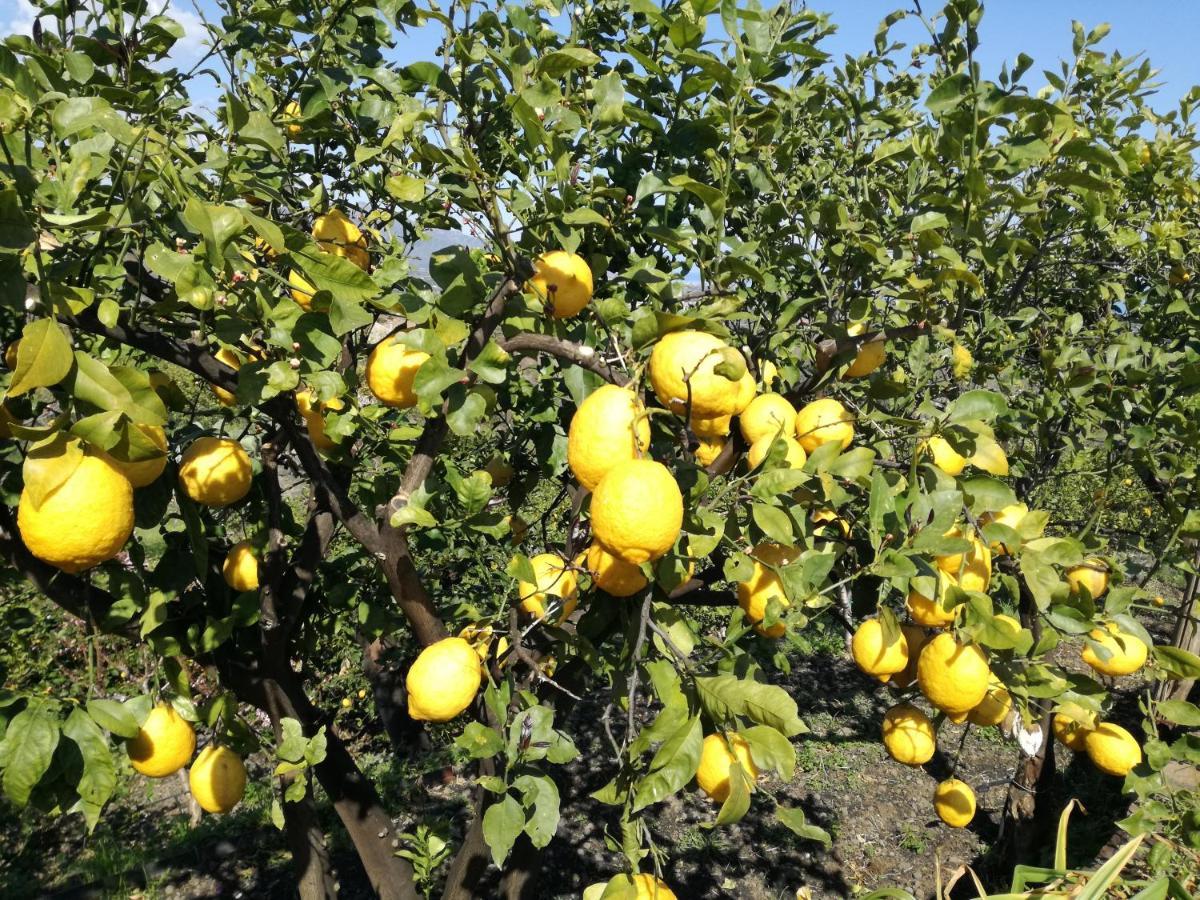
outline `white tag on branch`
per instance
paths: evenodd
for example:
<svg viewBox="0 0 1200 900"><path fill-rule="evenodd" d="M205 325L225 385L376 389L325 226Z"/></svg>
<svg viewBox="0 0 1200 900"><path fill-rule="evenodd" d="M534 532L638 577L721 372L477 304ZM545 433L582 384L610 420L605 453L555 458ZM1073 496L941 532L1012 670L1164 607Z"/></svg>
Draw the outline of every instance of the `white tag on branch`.
<svg viewBox="0 0 1200 900"><path fill-rule="evenodd" d="M1041 727L1035 723L1030 729L1026 730L1020 716L1014 719L1013 730L1013 735L1016 739L1023 753L1027 756L1032 757L1036 755L1043 745L1044 737Z"/></svg>

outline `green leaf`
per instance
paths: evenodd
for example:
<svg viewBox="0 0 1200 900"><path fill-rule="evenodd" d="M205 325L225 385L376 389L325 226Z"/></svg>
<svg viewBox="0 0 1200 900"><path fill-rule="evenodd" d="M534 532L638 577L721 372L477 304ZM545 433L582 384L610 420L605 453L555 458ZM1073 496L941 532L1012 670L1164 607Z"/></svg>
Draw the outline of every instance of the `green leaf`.
<svg viewBox="0 0 1200 900"><path fill-rule="evenodd" d="M776 819L782 824L802 839L818 841L827 847L831 846L831 837L823 828L807 823L806 817L802 809L777 806L775 811ZM904 896L911 897L911 895L898 893L894 896Z"/></svg>
<svg viewBox="0 0 1200 900"><path fill-rule="evenodd" d="M796 763L796 754L795 749L789 740L777 730L768 726L759 725L742 730L740 733L750 746L751 756L757 768L763 771L774 771L782 781L790 781L793 776Z"/></svg>
<svg viewBox="0 0 1200 900"><path fill-rule="evenodd" d="M972 90L971 77L965 73L960 72L949 76L937 85L930 93L926 101L926 107L936 116L940 116L956 107Z"/></svg>
<svg viewBox="0 0 1200 900"><path fill-rule="evenodd" d="M95 699L87 701L86 708L87 712L98 725L119 737L128 739L135 737L139 729L137 720L130 710L117 701L105 699Z"/></svg>
<svg viewBox="0 0 1200 900"><path fill-rule="evenodd" d="M520 803L510 795L506 795L502 800L489 806L484 814L483 823L483 832L484 838L491 851L493 861L497 868L502 868L516 840L523 831L525 824L525 814Z"/></svg>
<svg viewBox="0 0 1200 900"><path fill-rule="evenodd" d="M133 367L110 367L81 351L75 351L75 369L65 382L71 394L79 401L98 410L118 410L125 413L133 421L140 424L164 425L166 421L166 407L150 384L148 375Z"/></svg>
<svg viewBox="0 0 1200 900"><path fill-rule="evenodd" d="M90 716L82 708L74 707L63 726L62 733L76 744L83 760L83 770L77 786L81 809L89 831L94 829L104 805L112 795L116 785L116 769L108 743L103 733Z"/></svg>
<svg viewBox="0 0 1200 900"><path fill-rule="evenodd" d="M348 300L344 296L333 295L329 311L329 320L334 336L341 337L352 331L369 326L374 322L374 316L359 302Z"/></svg>
<svg viewBox="0 0 1200 900"><path fill-rule="evenodd" d="M22 808L28 803L31 792L49 768L60 737L59 723L54 705L45 700L33 699L26 708L10 721L0 744L0 769L3 769L2 786L8 799L15 807Z"/></svg>
<svg viewBox="0 0 1200 900"><path fill-rule="evenodd" d="M1156 645L1153 649L1156 662L1171 678L1183 679L1200 678L1200 657L1178 647Z"/></svg>
<svg viewBox="0 0 1200 900"><path fill-rule="evenodd" d="M1159 715L1173 723L1192 728L1200 727L1200 708L1191 702L1176 700L1169 700L1156 703L1155 708Z"/></svg>
<svg viewBox="0 0 1200 900"><path fill-rule="evenodd" d="M488 727L479 722L472 721L465 727L463 732L454 740L454 745L474 759L488 758L496 755L502 751L504 745L503 736L496 730Z"/></svg>
<svg viewBox="0 0 1200 900"><path fill-rule="evenodd" d="M182 215L183 221L202 238L208 263L214 273L223 272L227 266L225 255L226 249L230 242L244 230L246 221L240 209L230 206L204 204L193 196L188 200Z"/></svg>
<svg viewBox="0 0 1200 900"><path fill-rule="evenodd" d="M619 72L612 71L597 79L594 83L592 91L593 103L593 119L601 125L621 125L625 120L624 106L625 88Z"/></svg>
<svg viewBox="0 0 1200 900"><path fill-rule="evenodd" d="M748 773L743 767L740 761L735 759L730 766L728 778L729 790L714 823L716 827L735 823L744 817L750 806L750 795L753 790L753 782Z"/></svg>
<svg viewBox="0 0 1200 900"><path fill-rule="evenodd" d="M46 497L67 480L75 471L84 458L84 450L80 441L63 432L56 432L49 437L31 446L26 455L22 470L25 489L34 505L40 505Z"/></svg>
<svg viewBox="0 0 1200 900"><path fill-rule="evenodd" d="M589 50L579 47L567 47L546 53L539 61L536 70L538 74L557 79L568 72L580 68L585 68L593 66L600 61L600 57Z"/></svg>
<svg viewBox="0 0 1200 900"><path fill-rule="evenodd" d="M793 540L793 530L791 520L783 510L763 503L754 503L752 507L752 513L755 523L766 536L777 543L789 546Z"/></svg>
<svg viewBox="0 0 1200 900"><path fill-rule="evenodd" d="M12 188L0 191L0 247L13 250L22 250L31 244L36 238L36 233L22 209L19 193Z"/></svg>
<svg viewBox="0 0 1200 900"><path fill-rule="evenodd" d="M514 789L521 793L526 819L524 829L534 847L540 849L546 847L555 834L560 816L560 797L558 789L553 779L545 775L537 776L526 774L517 777L513 783Z"/></svg>
<svg viewBox="0 0 1200 900"><path fill-rule="evenodd" d="M952 403L948 410L949 420L953 422L963 422L969 420L981 420L989 422L1008 412L1008 405L1003 396L996 392L984 390L972 390L963 394Z"/></svg>
<svg viewBox="0 0 1200 900"><path fill-rule="evenodd" d="M909 230L913 233L920 233L932 229L948 227L949 223L945 215L939 212L927 212L915 216L910 226Z"/></svg>
<svg viewBox="0 0 1200 900"><path fill-rule="evenodd" d="M698 767L703 745L703 733L699 717L690 717L681 725L662 743L652 759L647 775L638 782L634 796L632 811L636 812L667 797L683 788L694 776Z"/></svg>
<svg viewBox="0 0 1200 900"><path fill-rule="evenodd" d="M745 716L762 725L769 725L789 737L808 731L799 717L796 703L783 688L742 679L732 674L722 674L716 676L695 678L695 683L700 701L711 719L719 724L729 722L736 716Z"/></svg>
<svg viewBox="0 0 1200 900"><path fill-rule="evenodd" d="M409 174L395 174L388 177L385 181L385 190L395 199L404 203L416 203L421 201L425 195L426 183L424 179Z"/></svg>
<svg viewBox="0 0 1200 900"><path fill-rule="evenodd" d="M284 149L284 138L267 113L257 110L250 113L247 123L238 130L238 140L249 144L261 146L272 151L278 156L282 156Z"/></svg>
<svg viewBox="0 0 1200 900"><path fill-rule="evenodd" d="M972 514L977 516L982 513L1000 510L1017 502L1015 493L1010 486L994 478L980 476L960 480L959 484Z"/></svg>
<svg viewBox="0 0 1200 900"><path fill-rule="evenodd" d="M63 380L69 374L74 358L66 330L53 319L43 318L31 322L24 327L18 346L16 366L8 392L8 397L15 397L35 388L52 386Z"/></svg>
<svg viewBox="0 0 1200 900"><path fill-rule="evenodd" d="M377 296L381 290L369 275L348 259L325 252L312 243L291 251L290 257L318 292L325 291L347 303L359 303Z"/></svg>

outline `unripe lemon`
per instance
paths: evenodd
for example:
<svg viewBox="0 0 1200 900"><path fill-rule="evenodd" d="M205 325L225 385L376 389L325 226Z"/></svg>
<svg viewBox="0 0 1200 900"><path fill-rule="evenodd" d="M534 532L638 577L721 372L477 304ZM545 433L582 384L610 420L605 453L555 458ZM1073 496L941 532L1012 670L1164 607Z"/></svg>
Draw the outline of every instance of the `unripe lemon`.
<svg viewBox="0 0 1200 900"><path fill-rule="evenodd" d="M204 811L215 814L228 813L243 799L246 783L246 770L241 757L228 748L209 745L199 753L189 772L189 786L192 795Z"/></svg>
<svg viewBox="0 0 1200 900"><path fill-rule="evenodd" d="M103 456L109 463L126 477L134 488L145 487L157 479L165 469L167 460L165 454L168 446L164 429L160 426L144 424L138 424L135 426L163 452L162 456L132 462L120 460L106 453L97 451L97 456Z"/></svg>
<svg viewBox="0 0 1200 900"><path fill-rule="evenodd" d="M767 435L751 445L747 454L748 462L751 469L758 468L767 457L776 440L782 442L786 448L784 461L789 468L798 469L803 468L807 460L807 455L799 441L789 435L782 435L778 437Z"/></svg>
<svg viewBox="0 0 1200 900"><path fill-rule="evenodd" d="M989 680L987 692L983 700L967 714L967 720L977 726L984 727L1002 724L1012 707L1012 697L1002 682L993 675Z"/></svg>
<svg viewBox="0 0 1200 900"><path fill-rule="evenodd" d="M227 554L222 566L222 573L225 581L234 591L243 592L257 590L259 586L259 562L258 557L251 543L244 540L233 545Z"/></svg>
<svg viewBox="0 0 1200 900"><path fill-rule="evenodd" d="M957 583L953 577L939 571L937 577L937 600L927 597L911 586L906 601L906 606L911 618L916 624L926 627L939 628L952 624L956 617L956 609L948 609L945 605L946 588Z"/></svg>
<svg viewBox="0 0 1200 900"><path fill-rule="evenodd" d="M1086 748L1086 738L1093 731L1084 725L1060 713L1053 716L1052 727L1055 738L1066 747L1076 752L1084 752Z"/></svg>
<svg viewBox="0 0 1200 900"><path fill-rule="evenodd" d="M767 566L782 567L795 561L802 552L801 548L770 543L763 543L755 547L750 554L754 562L753 571L748 580L738 583L737 588L738 601L748 620L759 624L765 616L769 601L774 597L782 608L786 608L789 604L780 579L776 572ZM767 628L756 626L759 633L766 637L779 638L787 630L781 621Z"/></svg>
<svg viewBox="0 0 1200 900"><path fill-rule="evenodd" d="M636 891L636 900L677 900L676 896L666 883L650 874L644 873L633 876L633 880Z"/></svg>
<svg viewBox="0 0 1200 900"><path fill-rule="evenodd" d="M384 405L396 408L410 408L416 405L418 398L414 388L415 376L422 365L430 358L428 354L388 338L376 345L369 356L366 368L366 379L372 394Z"/></svg>
<svg viewBox="0 0 1200 900"><path fill-rule="evenodd" d="M560 250L545 254L534 261L535 275L528 281L527 288L536 296L541 299L554 318L566 318L576 315L586 306L593 296L593 275L585 260L579 255Z"/></svg>
<svg viewBox="0 0 1200 900"><path fill-rule="evenodd" d="M908 661L904 670L891 677L890 682L896 689L904 690L915 682L917 677L917 667L920 654L929 638L924 629L918 626L907 624L902 624L901 629L908 651Z"/></svg>
<svg viewBox="0 0 1200 900"><path fill-rule="evenodd" d="M1142 752L1137 740L1124 728L1113 723L1101 723L1086 735L1085 742L1086 751L1093 764L1104 773L1119 777L1125 776L1142 761Z"/></svg>
<svg viewBox="0 0 1200 900"><path fill-rule="evenodd" d="M86 454L70 476L35 505L28 484L22 491L18 506L17 524L22 540L34 556L66 572L77 573L113 558L125 544L134 528L133 490L128 480L105 459Z"/></svg>
<svg viewBox="0 0 1200 900"><path fill-rule="evenodd" d="M214 355L217 360L236 370L240 369L243 360L235 351L228 347L221 347ZM212 384L212 390L221 404L228 406L235 405L237 401L236 394Z"/></svg>
<svg viewBox="0 0 1200 900"><path fill-rule="evenodd" d="M161 778L175 773L188 763L195 748L195 734L192 726L177 713L173 706L166 704L158 704L151 711L136 735L127 742L127 751L132 767L140 773L149 777Z"/></svg>
<svg viewBox="0 0 1200 900"><path fill-rule="evenodd" d="M553 602L555 607L562 610L557 617L559 621L566 618L576 608L578 590L577 575L562 558L552 553L543 553L530 558L536 583L518 581L518 597L519 609L539 619L545 615L547 602ZM558 598L558 602L550 601L550 597Z"/></svg>
<svg viewBox="0 0 1200 900"><path fill-rule="evenodd" d="M606 474L594 491L591 506L593 534L609 552L634 565L661 557L673 546L681 530L683 518L683 501L678 485L668 469L660 463L646 459L636 459L618 464Z"/></svg>
<svg viewBox="0 0 1200 900"><path fill-rule="evenodd" d="M295 398L297 408L305 422L307 432L312 443L321 452L329 452L337 447L336 443L327 436L324 410L341 411L345 405L341 398L334 398L325 402L319 402L311 390L297 391Z"/></svg>
<svg viewBox="0 0 1200 900"><path fill-rule="evenodd" d="M695 461L701 466L707 467L713 464L723 451L726 445L726 439L722 437L712 439L701 438L694 454Z"/></svg>
<svg viewBox="0 0 1200 900"><path fill-rule="evenodd" d="M704 438L713 439L725 437L730 433L731 428L732 416L722 416L707 418L693 416L690 423L692 431L698 438Z"/></svg>
<svg viewBox="0 0 1200 900"><path fill-rule="evenodd" d="M863 672L876 677L885 682L893 675L903 671L908 664L909 652L905 639L898 627L889 641L883 621L878 618L870 618L863 621L854 632L851 649L854 661Z"/></svg>
<svg viewBox="0 0 1200 900"><path fill-rule="evenodd" d="M892 707L885 714L882 727L883 742L888 753L896 761L906 765L919 766L929 761L936 750L936 735L931 720L919 709L911 704L903 703Z"/></svg>
<svg viewBox="0 0 1200 900"><path fill-rule="evenodd" d="M594 541L587 550L587 568L591 575L596 586L615 597L627 597L637 593L647 586L648 580L640 568L608 553L600 543Z"/></svg>
<svg viewBox="0 0 1200 900"><path fill-rule="evenodd" d="M739 424L741 432L747 443L752 445L762 438L779 434L791 436L794 432L797 414L795 409L789 401L778 393L764 393L754 398L739 416Z"/></svg>
<svg viewBox="0 0 1200 900"><path fill-rule="evenodd" d="M737 379L732 380L713 371L725 361L725 355L730 349L720 338L702 331L679 331L665 334L654 347L649 362L649 376L657 398L665 407L677 413L683 413L687 408L690 384L691 411L692 417L707 418L733 415L738 403Z"/></svg>
<svg viewBox="0 0 1200 900"><path fill-rule="evenodd" d="M409 670L406 680L409 716L416 720L442 722L451 720L469 706L478 692L482 679L482 672L479 657L472 645L461 638L450 636L423 649Z"/></svg>
<svg viewBox="0 0 1200 900"><path fill-rule="evenodd" d="M318 289L298 271L293 269L288 272L288 282L290 286L290 297L305 311L311 310L313 298Z"/></svg>
<svg viewBox="0 0 1200 900"><path fill-rule="evenodd" d="M1000 511L983 513L979 518L980 525L984 526L994 523L1001 524L1015 530L1019 528L1021 522L1029 512L1028 506L1023 503L1016 503L1003 507ZM1002 542L998 541L992 543L990 548L995 555L999 556L1008 554L1008 549Z"/></svg>
<svg viewBox="0 0 1200 900"><path fill-rule="evenodd" d="M502 456L496 455L491 457L485 465L483 471L487 472L492 480L492 484L497 487L503 487L511 483L515 473L513 466Z"/></svg>
<svg viewBox="0 0 1200 900"><path fill-rule="evenodd" d="M1085 587L1092 599L1098 599L1107 591L1109 576L1106 564L1100 558L1090 558L1081 565L1069 569L1066 574L1066 579L1073 593L1081 593Z"/></svg>
<svg viewBox="0 0 1200 900"><path fill-rule="evenodd" d="M568 435L567 460L573 474L586 489L594 490L606 474L620 463L635 459L650 445L650 430L648 418L636 393L630 389L609 384L598 388L581 403L571 420Z"/></svg>
<svg viewBox="0 0 1200 900"><path fill-rule="evenodd" d="M702 752L696 776L698 786L714 801L723 803L730 793L730 770L735 759L752 781L758 777L759 772L752 759L749 745L743 737L733 732L728 732L724 735L710 734L703 741Z"/></svg>
<svg viewBox="0 0 1200 900"><path fill-rule="evenodd" d="M753 376L748 369L737 383L737 397L733 413L740 416L754 399L757 393L757 386Z"/></svg>
<svg viewBox="0 0 1200 900"><path fill-rule="evenodd" d="M952 828L963 828L972 821L976 810L976 799L973 791L968 785L960 780L951 778L942 782L936 788L934 798L934 807L940 819Z"/></svg>
<svg viewBox="0 0 1200 900"><path fill-rule="evenodd" d="M925 442L924 447L932 456L935 466L947 475L954 477L960 475L966 465L967 459L960 454L942 436L932 436Z"/></svg>
<svg viewBox="0 0 1200 900"><path fill-rule="evenodd" d="M922 692L932 705L952 716L964 716L981 702L986 694L991 674L986 656L978 646L959 644L950 633L942 633L933 638L922 650L918 664L918 683Z"/></svg>
<svg viewBox="0 0 1200 900"><path fill-rule="evenodd" d="M179 483L190 498L203 505L220 508L236 503L246 496L251 486L252 467L250 459L240 444L233 440L208 436L196 439L183 454L179 470Z"/></svg>
<svg viewBox="0 0 1200 900"><path fill-rule="evenodd" d="M844 373L844 377L853 378L865 377L871 374L882 365L886 357L886 348L885 341L881 338L877 338L860 345L857 354ZM847 330L852 337L862 334L865 329L865 324L860 322L850 326Z"/></svg>
<svg viewBox="0 0 1200 900"><path fill-rule="evenodd" d="M1125 676L1137 671L1145 664L1148 656L1148 649L1145 643L1132 634L1121 631L1115 623L1108 623L1105 630L1097 629L1090 632L1089 638L1109 652L1108 658L1104 658L1088 643L1084 644L1081 654L1083 661L1099 673L1112 677Z"/></svg>
<svg viewBox="0 0 1200 900"><path fill-rule="evenodd" d="M854 437L853 418L841 403L831 398L824 398L809 403L797 413L795 429L797 438L806 452L810 454L823 444L833 442L839 443L842 449L848 448Z"/></svg>

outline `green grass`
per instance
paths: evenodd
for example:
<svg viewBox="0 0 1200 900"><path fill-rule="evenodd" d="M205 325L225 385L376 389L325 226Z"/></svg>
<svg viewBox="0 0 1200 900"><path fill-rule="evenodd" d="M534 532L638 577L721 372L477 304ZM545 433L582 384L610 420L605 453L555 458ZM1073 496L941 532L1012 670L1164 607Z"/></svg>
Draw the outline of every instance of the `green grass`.
<svg viewBox="0 0 1200 900"><path fill-rule="evenodd" d="M924 855L928 846L924 834L920 830L913 826L905 823L901 828L899 847L918 855Z"/></svg>

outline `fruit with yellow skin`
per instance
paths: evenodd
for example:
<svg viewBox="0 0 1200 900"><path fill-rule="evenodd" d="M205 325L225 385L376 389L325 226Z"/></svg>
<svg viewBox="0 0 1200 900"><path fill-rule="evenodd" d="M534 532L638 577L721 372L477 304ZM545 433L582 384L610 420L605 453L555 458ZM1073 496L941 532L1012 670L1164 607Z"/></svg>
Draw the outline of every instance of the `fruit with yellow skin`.
<svg viewBox="0 0 1200 900"><path fill-rule="evenodd" d="M228 748L209 745L200 752L189 771L189 784L190 792L202 809L210 813L221 814L229 812L240 802L244 795L246 784L246 771L242 758Z"/></svg>
<svg viewBox="0 0 1200 900"><path fill-rule="evenodd" d="M752 445L763 438L779 434L790 436L794 433L797 414L795 409L789 401L778 393L764 393L754 398L739 417L739 428L748 445Z"/></svg>
<svg viewBox="0 0 1200 900"><path fill-rule="evenodd" d="M885 713L882 726L883 742L888 753L895 761L911 766L920 766L931 759L936 749L936 734L931 721L921 710L911 704L904 703L894 706Z"/></svg>
<svg viewBox="0 0 1200 900"><path fill-rule="evenodd" d="M301 135L303 131L303 126L294 120L302 118L302 109L300 105L297 101L289 101L284 109L285 120L289 120L286 129L289 137L297 137Z"/></svg>
<svg viewBox="0 0 1200 900"><path fill-rule="evenodd" d="M849 446L854 437L854 429L853 418L841 403L831 398L824 398L809 403L797 413L795 429L797 438L806 452L810 454L823 444L836 442L844 449Z"/></svg>
<svg viewBox="0 0 1200 900"><path fill-rule="evenodd" d="M649 361L649 376L658 401L675 413L683 413L687 408L690 384L691 416L699 418L711 418L733 415L739 399L735 381L713 371L728 360L729 355L737 353L716 336L698 331L679 331L665 334L655 346Z"/></svg>
<svg viewBox="0 0 1200 900"><path fill-rule="evenodd" d="M976 535L970 535L967 539L971 545L965 553L954 553L935 557L936 564L940 571L955 578L962 590L986 592L991 576L991 551ZM947 537L965 537L960 529L955 526L946 533Z"/></svg>
<svg viewBox="0 0 1200 900"><path fill-rule="evenodd" d="M874 676L885 682L892 676L903 671L908 666L909 652L905 638L899 628L894 628L894 634L889 637L883 621L879 618L870 618L863 621L854 632L851 644L852 655L855 662L864 673Z"/></svg>
<svg viewBox="0 0 1200 900"><path fill-rule="evenodd" d="M1100 558L1090 558L1081 565L1073 567L1067 571L1066 578L1072 593L1081 593L1085 587L1092 599L1099 599L1108 589L1109 577L1107 565Z"/></svg>
<svg viewBox="0 0 1200 900"><path fill-rule="evenodd" d="M142 424L135 425L164 455L136 461L124 461L98 450L95 455L101 456L126 477L134 488L144 487L155 481L165 469L167 460L166 453L168 447L165 431L161 426Z"/></svg>
<svg viewBox="0 0 1200 900"><path fill-rule="evenodd" d="M500 487L507 486L513 479L515 471L510 462L502 456L497 455L490 458L483 468L491 478L493 486Z"/></svg>
<svg viewBox="0 0 1200 900"><path fill-rule="evenodd" d="M1085 748L1089 758L1100 771L1113 776L1123 777L1142 761L1142 751L1136 739L1124 728L1113 723L1101 723L1086 735Z"/></svg>
<svg viewBox="0 0 1200 900"><path fill-rule="evenodd" d="M841 534L844 538L849 536L851 529L850 524L845 517L840 516L833 509L823 508L814 511L811 515L811 521L818 527L828 524L836 525Z"/></svg>
<svg viewBox="0 0 1200 900"><path fill-rule="evenodd" d="M305 311L311 310L313 297L317 290L316 286L310 283L300 272L294 270L289 270L288 277L291 298Z"/></svg>
<svg viewBox="0 0 1200 900"><path fill-rule="evenodd" d="M494 631L491 625L481 626L477 624L470 624L461 629L458 636L472 645L482 663L486 661L494 635ZM365 691L360 691L360 697L365 697Z"/></svg>
<svg viewBox="0 0 1200 900"><path fill-rule="evenodd" d="M1010 470L1007 456L1002 446L992 438L981 435L976 438L975 452L968 459L968 463L982 470L994 475L1007 476Z"/></svg>
<svg viewBox="0 0 1200 900"><path fill-rule="evenodd" d="M741 735L731 732L723 734L710 734L704 738L700 760L696 775L697 785L713 800L722 804L730 793L730 771L735 759L753 783L759 772L752 759L749 745Z"/></svg>
<svg viewBox="0 0 1200 900"><path fill-rule="evenodd" d="M200 504L217 508L226 507L241 500L250 491L252 468L250 459L239 443L230 439L207 436L196 439L183 454L179 470L179 483L190 498Z"/></svg>
<svg viewBox="0 0 1200 900"><path fill-rule="evenodd" d="M594 542L588 548L586 566L591 575L596 586L615 597L627 597L637 593L647 586L648 580L639 566L633 565L607 552L601 544Z"/></svg>
<svg viewBox="0 0 1200 900"><path fill-rule="evenodd" d="M408 713L411 718L421 721L445 722L454 718L471 704L479 689L482 679L480 659L474 647L461 637L448 637L428 646L420 653L409 670L406 679Z"/></svg>
<svg viewBox="0 0 1200 900"><path fill-rule="evenodd" d="M325 252L348 259L361 269L366 270L369 266L369 255L366 248L366 241L360 229L339 210L333 207L328 213L317 217L314 223L312 234L314 238Z"/></svg>
<svg viewBox="0 0 1200 900"><path fill-rule="evenodd" d="M649 447L650 429L646 413L636 393L627 388L609 384L597 389L582 402L572 418L568 433L567 459L569 467L582 486L593 491L607 473L619 464L635 459Z"/></svg>
<svg viewBox="0 0 1200 900"><path fill-rule="evenodd" d="M36 504L29 485L25 485L18 502L17 525L23 542L35 557L66 572L77 573L114 558L128 540L134 525L133 490L129 481L110 462L96 455L85 455L73 472Z"/></svg>
<svg viewBox="0 0 1200 900"><path fill-rule="evenodd" d="M636 894L635 900L677 900L676 896L666 883L650 874L642 873L633 877Z"/></svg>
<svg viewBox="0 0 1200 900"><path fill-rule="evenodd" d="M961 380L966 379L972 370L974 365L973 354L964 346L956 341L952 348L952 370L954 377Z"/></svg>
<svg viewBox="0 0 1200 900"><path fill-rule="evenodd" d="M521 611L539 619L546 615L546 607L550 605L562 611L557 614L558 621L565 619L577 607L578 590L577 575L563 559L553 553L542 553L529 559L535 576L535 582L518 581L518 600Z"/></svg>
<svg viewBox="0 0 1200 900"><path fill-rule="evenodd" d="M1055 738L1061 743L1073 751L1078 752L1086 752L1086 740L1092 729L1060 713L1053 716L1052 727Z"/></svg>
<svg viewBox="0 0 1200 900"><path fill-rule="evenodd" d="M967 714L967 720L976 726L985 727L1002 724L1012 707L1012 697L1002 682L993 675L989 680L987 692L983 700Z"/></svg>
<svg viewBox="0 0 1200 900"><path fill-rule="evenodd" d="M560 319L577 315L593 297L593 275L585 260L579 255L560 250L545 254L534 261L535 274L527 283L528 290L541 300L553 317Z"/></svg>
<svg viewBox="0 0 1200 900"><path fill-rule="evenodd" d="M661 557L673 546L682 528L683 516L683 501L679 487L669 470L660 463L647 459L635 459L618 464L607 473L597 486L592 496L591 515L593 534L609 552L627 562L636 565Z"/></svg>
<svg viewBox="0 0 1200 900"><path fill-rule="evenodd" d="M1016 503L1004 507L999 511L983 513L979 518L980 526L986 526L993 523L1004 525L1016 531L1025 517L1029 512L1028 506L1023 503ZM990 548L994 554L998 556L1007 555L1008 549L1002 541L997 541L992 543Z"/></svg>
<svg viewBox="0 0 1200 900"><path fill-rule="evenodd" d="M15 371L17 364L19 349L19 339L13 341L6 346L4 351L3 358L5 366L11 371Z"/></svg>
<svg viewBox="0 0 1200 900"><path fill-rule="evenodd" d="M131 765L138 772L149 777L159 778L171 775L183 768L191 758L195 748L195 733L193 728L170 704L158 704L151 711L135 736L128 741L126 746Z"/></svg>
<svg viewBox="0 0 1200 900"><path fill-rule="evenodd" d="M737 397L733 413L740 416L753 400L757 394L757 386L753 376L748 369L737 383Z"/></svg>
<svg viewBox="0 0 1200 900"><path fill-rule="evenodd" d="M913 622L924 627L939 628L952 624L956 617L956 609L950 609L945 606L947 588L956 583L953 577L939 571L937 578L937 600L927 597L911 586L907 596L906 607Z"/></svg>
<svg viewBox="0 0 1200 900"><path fill-rule="evenodd" d="M789 468L802 469L808 459L804 449L797 440L789 435L782 435L778 437L767 435L750 446L747 456L750 468L755 469L759 467L767 457L776 440L782 442L785 447L785 456L784 461Z"/></svg>
<svg viewBox="0 0 1200 900"><path fill-rule="evenodd" d="M953 477L958 476L966 466L967 459L960 454L942 436L932 436L925 444L925 448L932 456L934 465L944 473Z"/></svg>
<svg viewBox="0 0 1200 900"><path fill-rule="evenodd" d="M242 359L235 351L227 347L222 347L214 354L215 358L236 371L242 366ZM236 394L212 384L212 389L218 400L222 405L229 406L236 405Z"/></svg>
<svg viewBox="0 0 1200 900"><path fill-rule="evenodd" d="M694 458L698 465L705 467L712 465L720 455L726 445L726 438L720 437L711 439L707 438L701 438L694 454Z"/></svg>
<svg viewBox="0 0 1200 900"><path fill-rule="evenodd" d="M528 533L528 523L518 514L505 516L504 523L508 526L510 539L514 545L520 545L525 539Z"/></svg>
<svg viewBox="0 0 1200 900"><path fill-rule="evenodd" d="M976 810L976 800L973 790L963 781L953 778L941 782L935 790L934 799L935 811L941 820L952 828L963 828L972 821Z"/></svg>
<svg viewBox="0 0 1200 900"><path fill-rule="evenodd" d="M411 348L388 337L376 345L369 355L366 367L366 380L373 395L386 406L396 408L411 408L417 404L418 398L414 388L414 382L417 372L430 357L423 351Z"/></svg>
<svg viewBox="0 0 1200 900"><path fill-rule="evenodd" d="M730 433L732 416L720 416L712 418L705 418L693 416L690 422L692 432L699 438L715 439L725 437Z"/></svg>
<svg viewBox="0 0 1200 900"><path fill-rule="evenodd" d="M900 690L906 689L916 681L919 656L929 638L924 629L918 626L909 624L902 624L901 629L908 651L908 661L904 670L893 676L890 681L891 685Z"/></svg>
<svg viewBox="0 0 1200 900"><path fill-rule="evenodd" d="M1115 623L1107 623L1105 630L1095 629L1089 633L1089 638L1109 653L1106 659L1089 643L1084 644L1081 654L1083 661L1098 673L1112 677L1126 676L1138 671L1146 662L1148 655L1148 649L1145 643L1132 634L1121 631Z"/></svg>
<svg viewBox="0 0 1200 900"><path fill-rule="evenodd" d="M921 653L918 665L918 684L923 694L933 706L945 712L954 721L962 721L970 710L979 705L986 695L991 674L986 655L977 645L961 644L950 633L942 633L930 640Z"/></svg>
<svg viewBox="0 0 1200 900"><path fill-rule="evenodd" d="M297 391L295 398L297 408L305 422L307 432L312 443L321 452L330 452L338 446L326 433L326 424L323 412L327 410L339 411L345 408L344 400L336 397L324 402L318 400L311 390Z"/></svg>
<svg viewBox="0 0 1200 900"><path fill-rule="evenodd" d="M886 357L886 344L882 338L877 338L860 345L856 356L843 373L844 377L851 378L858 378L870 375L882 365ZM847 331L850 336L857 336L863 333L866 328L865 323L857 322L848 327Z"/></svg>
<svg viewBox="0 0 1200 900"><path fill-rule="evenodd" d="M252 543L244 540L233 545L227 554L222 566L222 573L225 581L234 590L240 592L253 591L259 589L259 560Z"/></svg>
<svg viewBox="0 0 1200 900"><path fill-rule="evenodd" d="M738 601L748 620L754 623L761 623L766 614L769 602L773 597L783 609L789 605L781 580L771 566L778 568L794 562L802 552L801 548L770 543L755 546L750 555L754 563L750 577L737 585ZM759 633L768 638L779 638L787 631L784 623L778 622L769 627L757 626Z"/></svg>

